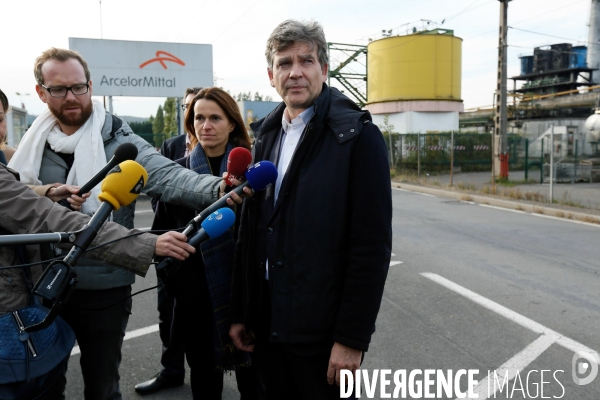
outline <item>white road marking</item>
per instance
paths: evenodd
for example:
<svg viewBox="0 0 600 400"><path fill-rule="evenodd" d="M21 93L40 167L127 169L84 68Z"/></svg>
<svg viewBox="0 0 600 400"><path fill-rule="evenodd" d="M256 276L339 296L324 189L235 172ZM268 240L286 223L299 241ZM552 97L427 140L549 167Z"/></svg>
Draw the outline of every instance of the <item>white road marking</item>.
<svg viewBox="0 0 600 400"><path fill-rule="evenodd" d="M568 221L573 223L585 225L589 226L593 226L599 228L600 224L589 223L587 222L572 219L556 217L542 214L534 213L530 215L556 220L563 221Z"/></svg>
<svg viewBox="0 0 600 400"><path fill-rule="evenodd" d="M150 213L154 213L154 211L152 210L141 210L139 211L135 211L135 214Z"/></svg>
<svg viewBox="0 0 600 400"><path fill-rule="evenodd" d="M490 208L503 211L508 211L517 213L522 214L528 214L527 212L519 210L510 209L494 206L482 204L478 204L481 206L486 208Z"/></svg>
<svg viewBox="0 0 600 400"><path fill-rule="evenodd" d="M600 354L596 351L530 319L497 303L478 294L451 281L436 274L430 273L421 273L421 275L445 287L502 316L534 332L543 335L541 337L502 366L499 370L516 359L520 362L525 359L525 355L521 355L521 353L533 354L537 351L542 348L547 341L553 341L548 346L553 343L556 343L575 353L580 352L586 352L592 354L600 364ZM534 348L530 349L531 345ZM543 336L545 339L541 340Z"/></svg>
<svg viewBox="0 0 600 400"><path fill-rule="evenodd" d="M495 312L516 323L536 333L548 335L553 335L559 338L555 341L562 346L575 352L583 351L594 354L600 363L600 354L596 351L534 321L524 316L463 287L436 274L430 273L422 273L420 274L475 302L490 310Z"/></svg>
<svg viewBox="0 0 600 400"><path fill-rule="evenodd" d="M590 223L562 217L558 217L535 213L531 213L523 211L499 207L488 205L483 204L479 204L480 206L504 211L508 211L521 214L526 214L538 217L541 217L561 221L566 221L570 222L589 226L600 227L599 224ZM570 214L565 210L566 215Z"/></svg>
<svg viewBox="0 0 600 400"><path fill-rule="evenodd" d="M562 221L566 221L570 222L589 226L600 227L600 224L591 223L572 219L561 217L556 217L543 214L533 213L513 209L494 206L489 205L485 204L477 203L470 201L462 201L469 204L478 205L483 207L495 209L504 211L508 211L521 214L526 214L541 217ZM444 197L442 196L437 196L429 194L417 192L412 191L404 189L392 187L392 189L407 192L424 195L430 197ZM565 210L565 214L569 215L569 212Z"/></svg>
<svg viewBox="0 0 600 400"><path fill-rule="evenodd" d="M402 261L391 261L389 266L391 267L392 266L400 264L404 264L403 263Z"/></svg>
<svg viewBox="0 0 600 400"><path fill-rule="evenodd" d="M506 376L508 382L516 377L517 373L524 369L537 358L554 343L559 338L554 335L542 335L524 349L502 365L496 370L480 381L478 385L473 390L477 397L469 398L469 400L476 399L487 399L492 396L495 398L495 393L502 387L498 387L497 383L502 383ZM498 378L499 382L493 379L495 373ZM487 379L492 376L492 383ZM487 387L491 384L493 386Z"/></svg>
<svg viewBox="0 0 600 400"><path fill-rule="evenodd" d="M160 325L156 324L154 325L132 331L126 332L124 339L124 341L127 340L159 331L159 326ZM72 350L71 354L70 355L72 356L80 353L80 350L79 346L75 346Z"/></svg>
<svg viewBox="0 0 600 400"><path fill-rule="evenodd" d="M404 189L393 187L391 188L394 190L396 190L411 193L425 196L430 197L439 197L437 196L425 193L417 192Z"/></svg>

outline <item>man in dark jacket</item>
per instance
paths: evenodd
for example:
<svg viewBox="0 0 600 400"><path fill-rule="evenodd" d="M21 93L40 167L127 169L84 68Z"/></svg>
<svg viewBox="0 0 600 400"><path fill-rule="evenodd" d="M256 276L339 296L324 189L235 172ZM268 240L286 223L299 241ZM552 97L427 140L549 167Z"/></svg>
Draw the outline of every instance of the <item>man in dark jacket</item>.
<svg viewBox="0 0 600 400"><path fill-rule="evenodd" d="M255 350L258 370L263 379L269 399L310 399L339 398L339 378L341 369L356 370L371 340L387 274L391 252L391 188L386 148L380 131L371 121L369 113L361 110L347 97L325 84L328 69L327 46L321 26L317 23L288 20L279 25L268 40L266 53L271 84L282 97L283 103L264 119L251 126L255 134L254 161L269 160L277 165L279 176L275 185L244 201L234 271L231 335L237 347L247 351Z"/></svg>

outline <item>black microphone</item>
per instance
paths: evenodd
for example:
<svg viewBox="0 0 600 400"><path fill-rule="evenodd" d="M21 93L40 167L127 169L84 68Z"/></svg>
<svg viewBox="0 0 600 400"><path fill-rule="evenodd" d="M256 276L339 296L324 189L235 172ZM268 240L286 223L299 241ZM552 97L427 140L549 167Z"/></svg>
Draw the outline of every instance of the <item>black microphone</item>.
<svg viewBox="0 0 600 400"><path fill-rule="evenodd" d="M186 235L195 230L200 223L215 211L221 208L228 207L227 199L230 198L232 193L236 193L240 197L243 193L243 188L247 186L251 187L255 191L259 191L263 190L270 185L276 182L278 171L274 164L269 161L260 161L248 168L245 174L247 180L225 195L198 214L194 219L190 221L183 232Z"/></svg>
<svg viewBox="0 0 600 400"><path fill-rule="evenodd" d="M104 179L107 173L118 164L124 161L137 159L138 149L134 144L127 142L118 146L108 164L99 171L86 183L81 187L78 193L80 195L89 192Z"/></svg>

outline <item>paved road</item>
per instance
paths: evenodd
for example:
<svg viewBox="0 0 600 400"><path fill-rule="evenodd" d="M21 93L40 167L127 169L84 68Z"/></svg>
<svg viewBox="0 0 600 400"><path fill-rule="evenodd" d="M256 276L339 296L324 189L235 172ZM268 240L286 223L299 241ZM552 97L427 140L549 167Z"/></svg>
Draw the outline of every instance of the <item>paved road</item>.
<svg viewBox="0 0 600 400"><path fill-rule="evenodd" d="M541 398L540 387L544 388L543 397L571 399L600 399L600 376L586 386L574 385L572 378L572 358L576 351L600 351L600 263L598 250L600 226L504 210L394 189L393 254L392 263L372 345L363 365L371 375L374 369L406 370L435 369L457 371L461 369L479 369L476 379L483 380L489 370L502 378L512 366L521 372L509 385L512 393L507 395L507 387L494 398ZM124 399L139 399L132 388L135 384L152 376L158 371L160 350L158 332L151 332L126 341L124 345L121 387ZM138 332L157 323L155 290L135 296L128 331ZM82 385L78 363L79 355L72 355L67 399L81 399ZM190 399L189 378L184 386L146 398ZM149 202L139 201L135 227L150 226ZM237 399L234 380L227 377L223 399ZM146 279L137 279L135 290L151 287L157 281L152 270ZM480 398L487 398L488 390L484 381ZM459 388L464 391L467 381L463 379ZM434 396L438 398L453 398L457 396ZM378 386L375 398L381 398ZM393 378L388 393L394 389Z"/></svg>

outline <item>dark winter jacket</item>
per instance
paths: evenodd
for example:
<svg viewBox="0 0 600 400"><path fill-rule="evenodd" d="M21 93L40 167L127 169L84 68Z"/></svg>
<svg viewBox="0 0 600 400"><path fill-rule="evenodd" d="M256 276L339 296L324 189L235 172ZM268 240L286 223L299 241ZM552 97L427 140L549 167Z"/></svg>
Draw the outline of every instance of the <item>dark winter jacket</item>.
<svg viewBox="0 0 600 400"><path fill-rule="evenodd" d="M335 89L324 84L322 92L316 101L314 114L308 123L281 185L277 203L273 205L273 186L244 201L237 244L232 295L232 321L245 323L248 330L255 329L259 307L259 298L265 279L265 262L268 257L271 298L270 341L282 343L320 343L333 340L347 346L366 351L373 333L389 265L391 250L391 226L392 214L390 178L386 148L381 132L372 122L368 112L360 110L352 101ZM281 103L268 117L251 126L255 133L254 162L275 158L285 104Z"/></svg>

